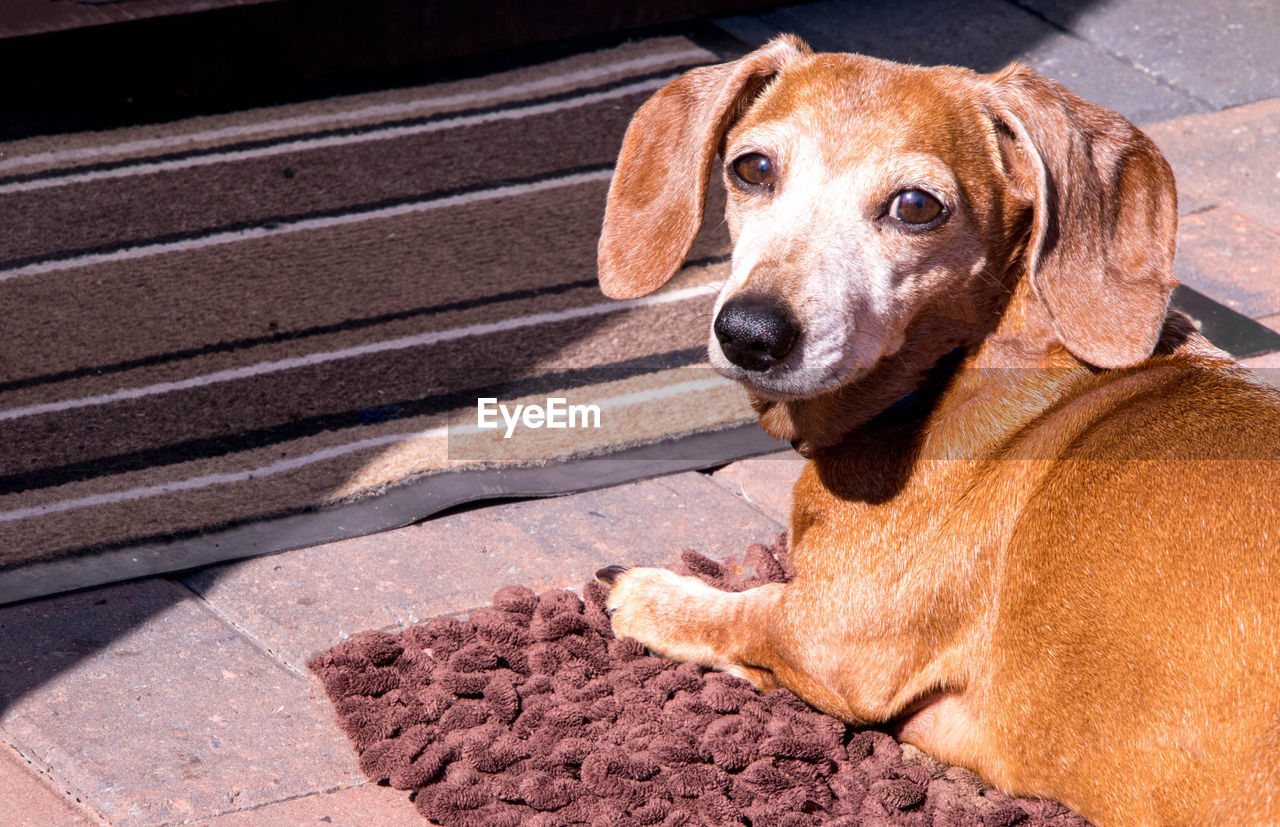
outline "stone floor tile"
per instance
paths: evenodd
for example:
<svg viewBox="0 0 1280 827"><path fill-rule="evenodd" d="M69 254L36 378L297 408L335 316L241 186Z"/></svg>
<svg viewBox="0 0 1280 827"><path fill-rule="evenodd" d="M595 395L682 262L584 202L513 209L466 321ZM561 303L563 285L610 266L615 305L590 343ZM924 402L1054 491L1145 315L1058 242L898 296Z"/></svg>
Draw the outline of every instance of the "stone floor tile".
<svg viewBox="0 0 1280 827"><path fill-rule="evenodd" d="M1256 318L1280 313L1280 224L1273 228L1260 224L1230 206L1220 206L1184 217L1180 221L1176 273L1180 281L1245 315Z"/></svg>
<svg viewBox="0 0 1280 827"><path fill-rule="evenodd" d="M1276 48L1276 34L1280 29L1280 4L1255 0L1117 0L1110 2L1081 2L1077 0L1018 0L1018 4L1043 15L1055 24L1104 51L1114 54L1163 82L1206 101L1218 109L1280 95L1280 52Z"/></svg>
<svg viewBox="0 0 1280 827"><path fill-rule="evenodd" d="M361 779L352 750L336 727L319 686L261 651L178 584L156 578L0 608L0 731L6 740L43 764L114 825L155 824L194 819L354 783Z"/></svg>
<svg viewBox="0 0 1280 827"><path fill-rule="evenodd" d="M272 804L252 810L224 814L210 819L196 822L201 827L260 827L264 825L288 825L292 827L303 827L307 825L324 825L328 827L390 827L394 825L422 825L426 823L418 813L406 792L369 783L325 793L319 793Z"/></svg>
<svg viewBox="0 0 1280 827"><path fill-rule="evenodd" d="M1180 211L1183 215L1216 206L1229 206L1256 224L1280 232L1280 98L1209 114L1188 116L1143 127L1169 160L1177 178Z"/></svg>
<svg viewBox="0 0 1280 827"><path fill-rule="evenodd" d="M791 450L770 455L734 462L714 473L711 478L785 526L789 524L794 485L807 461Z"/></svg>
<svg viewBox="0 0 1280 827"><path fill-rule="evenodd" d="M6 745L0 744L0 812L5 827L49 827L53 825L67 825L71 827L103 824L102 819L74 800L67 792L57 788L46 776Z"/></svg>
<svg viewBox="0 0 1280 827"><path fill-rule="evenodd" d="M538 590L581 586L601 567L614 562L661 563L686 546L721 556L744 549L750 543L774 538L782 526L696 472L557 498L516 502L450 514L398 530L202 570L183 581L268 650L298 668L345 636L367 628L389 628L485 605L501 585L523 584Z"/></svg>
<svg viewBox="0 0 1280 827"><path fill-rule="evenodd" d="M1242 360L1242 364L1253 369L1260 379L1276 387L1280 387L1280 351Z"/></svg>

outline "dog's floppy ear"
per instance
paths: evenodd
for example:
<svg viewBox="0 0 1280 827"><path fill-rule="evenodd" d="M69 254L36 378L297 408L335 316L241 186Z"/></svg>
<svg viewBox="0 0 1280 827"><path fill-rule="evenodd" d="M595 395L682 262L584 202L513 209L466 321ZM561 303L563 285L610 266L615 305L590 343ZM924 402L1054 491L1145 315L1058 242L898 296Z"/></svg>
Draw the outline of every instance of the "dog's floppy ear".
<svg viewBox="0 0 1280 827"><path fill-rule="evenodd" d="M756 94L794 57L810 52L806 44L792 36L781 36L735 62L694 69L663 87L638 110L626 133L610 188L598 254L599 278L602 291L612 298L633 298L656 291L678 271L701 225L708 182L723 135Z"/></svg>
<svg viewBox="0 0 1280 827"><path fill-rule="evenodd" d="M1060 341L1079 359L1102 369L1130 366L1150 356L1159 338L1171 292L1177 283L1173 276L1177 223L1176 194L1172 170L1151 140L1118 113L1080 99L1058 84L1016 64L991 77L998 98L995 114L1015 136L1016 145L1006 161L1033 188L1033 221L1028 253L1028 271L1035 291L1048 310Z"/></svg>

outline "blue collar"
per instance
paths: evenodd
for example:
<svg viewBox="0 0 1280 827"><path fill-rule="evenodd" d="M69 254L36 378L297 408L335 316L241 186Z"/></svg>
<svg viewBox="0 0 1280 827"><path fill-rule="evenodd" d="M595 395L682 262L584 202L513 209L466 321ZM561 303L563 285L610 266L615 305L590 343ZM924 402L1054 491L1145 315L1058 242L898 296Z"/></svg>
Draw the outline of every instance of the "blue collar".
<svg viewBox="0 0 1280 827"><path fill-rule="evenodd" d="M918 388L909 392L885 409L884 413L898 414L909 410L917 400L921 389ZM965 353L965 347L957 347L944 356L939 361L939 365L946 361L954 359L958 363Z"/></svg>
<svg viewBox="0 0 1280 827"><path fill-rule="evenodd" d="M885 413L899 413L908 409L913 405L919 394L919 390L913 390L898 400L886 409Z"/></svg>

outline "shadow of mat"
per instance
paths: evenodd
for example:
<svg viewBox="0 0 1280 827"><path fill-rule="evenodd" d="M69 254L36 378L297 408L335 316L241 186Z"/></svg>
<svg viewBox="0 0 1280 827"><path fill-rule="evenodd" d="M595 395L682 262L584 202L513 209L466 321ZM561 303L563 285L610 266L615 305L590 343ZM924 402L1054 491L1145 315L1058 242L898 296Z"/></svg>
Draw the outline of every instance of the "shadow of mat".
<svg viewBox="0 0 1280 827"><path fill-rule="evenodd" d="M613 637L605 610L606 587L590 582L580 597L566 590L537 594L520 586L501 588L490 605L462 621L441 616L397 634L361 632L310 662L333 703L342 728L357 749L361 768L372 780L409 792L422 816L441 825L663 824L859 825L868 823L986 825L1083 825L1087 822L1053 801L1008 798L963 769L945 766L883 732L855 729L808 707L785 689L763 695L742 679L649 655L638 641ZM790 578L784 537L769 547L753 544L741 559L718 563L689 550L675 569L732 592Z"/></svg>
<svg viewBox="0 0 1280 827"><path fill-rule="evenodd" d="M430 475L387 490L375 496L318 509L302 509L234 522L214 531L196 530L183 535L158 537L147 541L0 570L0 605L124 580L188 570L233 560L296 549L403 527L456 506L498 499L557 496L602 488L648 478L719 466L730 460L756 456L790 448L761 431L754 422L662 442L628 448L608 455L556 463Z"/></svg>

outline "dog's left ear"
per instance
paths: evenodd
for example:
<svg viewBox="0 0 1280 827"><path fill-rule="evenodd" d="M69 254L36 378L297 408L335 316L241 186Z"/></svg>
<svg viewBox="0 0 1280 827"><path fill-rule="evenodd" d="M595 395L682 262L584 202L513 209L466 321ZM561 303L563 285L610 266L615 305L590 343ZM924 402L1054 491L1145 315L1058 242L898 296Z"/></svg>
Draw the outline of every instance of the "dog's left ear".
<svg viewBox="0 0 1280 827"><path fill-rule="evenodd" d="M1177 282L1173 275L1177 225L1176 192L1172 170L1151 140L1118 113L1080 99L1062 86L1016 64L989 78L998 96L994 114L1011 130L1016 142L1006 161L1016 176L1032 183L1033 220L1028 252L1028 272L1037 295L1046 306L1061 342L1080 360L1104 369L1130 366L1150 356L1160 336L1171 293Z"/></svg>
<svg viewBox="0 0 1280 827"><path fill-rule="evenodd" d="M725 132L769 81L792 59L810 52L806 44L795 36L783 35L736 61L692 70L663 87L639 109L626 132L609 191L604 222L598 249L599 282L604 293L613 298L633 298L651 293L667 282L679 269L701 225L712 166Z"/></svg>

